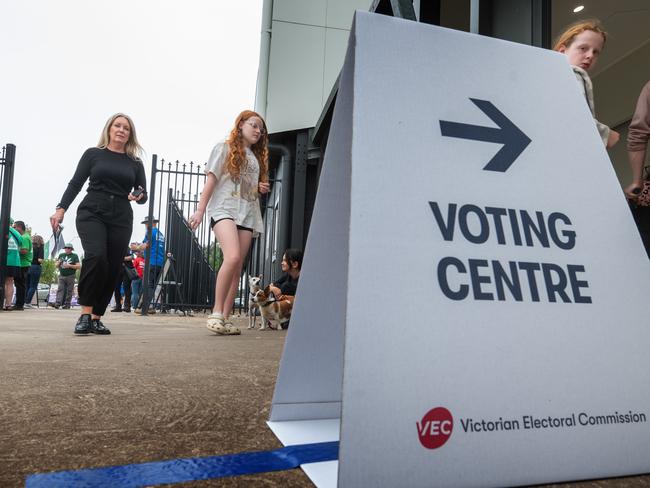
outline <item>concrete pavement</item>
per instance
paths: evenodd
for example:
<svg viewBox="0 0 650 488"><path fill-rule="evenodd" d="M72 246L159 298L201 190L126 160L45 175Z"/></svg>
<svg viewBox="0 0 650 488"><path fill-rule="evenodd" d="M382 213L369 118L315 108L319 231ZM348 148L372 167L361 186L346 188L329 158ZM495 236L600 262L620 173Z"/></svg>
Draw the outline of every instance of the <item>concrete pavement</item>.
<svg viewBox="0 0 650 488"><path fill-rule="evenodd" d="M21 312L0 312L0 488L23 486L26 475L46 472L275 449L282 447L266 425L279 361L287 331L250 331L245 329L247 318L235 319L242 329L242 336L216 336L205 328L205 316L188 317L159 314L145 317L124 313L108 313L104 322L114 332L109 336L74 336L73 329L79 310L34 309ZM212 487L304 487L313 486L300 469L189 483L173 486ZM625 488L650 486L650 475L552 486Z"/></svg>

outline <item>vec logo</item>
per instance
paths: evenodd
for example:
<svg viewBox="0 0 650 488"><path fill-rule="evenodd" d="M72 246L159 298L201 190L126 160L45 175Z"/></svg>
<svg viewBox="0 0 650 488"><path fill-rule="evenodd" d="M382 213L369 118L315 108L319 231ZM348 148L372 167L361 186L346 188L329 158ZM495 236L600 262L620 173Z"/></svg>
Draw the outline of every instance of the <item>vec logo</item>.
<svg viewBox="0 0 650 488"><path fill-rule="evenodd" d="M452 433L453 427L453 418L451 413L445 407L435 407L425 414L420 422L416 422L419 439L422 445L428 449L435 449L440 447L446 443Z"/></svg>

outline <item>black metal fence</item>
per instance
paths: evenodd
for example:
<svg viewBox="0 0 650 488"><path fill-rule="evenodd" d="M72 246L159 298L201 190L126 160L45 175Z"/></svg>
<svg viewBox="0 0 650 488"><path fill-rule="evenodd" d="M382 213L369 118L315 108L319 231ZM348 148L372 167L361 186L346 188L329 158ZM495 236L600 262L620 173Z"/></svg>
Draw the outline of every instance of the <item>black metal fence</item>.
<svg viewBox="0 0 650 488"><path fill-rule="evenodd" d="M217 274L221 261L221 251L209 224L209 218L206 214L201 226L193 232L187 224L188 217L195 212L206 177L203 165L193 163L167 162L154 155L152 159L152 174L149 195L149 215L158 217L159 228L165 235L165 262L154 293L154 302L163 311L211 310L214 302L214 288ZM248 275L263 275L264 284L273 281L279 275L281 255L288 244L290 220L290 205L291 159L288 152L277 146L270 145L271 158L269 174L272 191L261 198L261 208L266 230L253 243L245 268L242 272L238 294L235 299L234 311L239 314L248 310ZM148 252L143 282L147 284L150 271L149 256ZM144 304L148 303L148 297L144 296ZM149 293L145 285L143 294ZM146 304L142 310L146 314Z"/></svg>
<svg viewBox="0 0 650 488"><path fill-rule="evenodd" d="M6 273L6 266L9 222L10 218L13 187L14 168L16 147L12 144L8 144L2 148L0 156L0 227L2 230L2 238L0 242L0 306L4 301L4 284Z"/></svg>

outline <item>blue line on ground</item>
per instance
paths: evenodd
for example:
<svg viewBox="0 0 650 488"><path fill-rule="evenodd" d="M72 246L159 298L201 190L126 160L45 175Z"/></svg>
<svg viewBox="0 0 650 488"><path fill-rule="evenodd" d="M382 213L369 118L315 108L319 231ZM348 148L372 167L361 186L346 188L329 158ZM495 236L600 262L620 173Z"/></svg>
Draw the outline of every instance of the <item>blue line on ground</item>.
<svg viewBox="0 0 650 488"><path fill-rule="evenodd" d="M191 458L117 466L45 473L30 475L26 478L25 488L79 488L104 487L109 486L113 488L133 488L154 485L167 484L284 470L295 468L302 464L338 460L339 441L319 443L294 445L271 451L264 451L198 458Z"/></svg>

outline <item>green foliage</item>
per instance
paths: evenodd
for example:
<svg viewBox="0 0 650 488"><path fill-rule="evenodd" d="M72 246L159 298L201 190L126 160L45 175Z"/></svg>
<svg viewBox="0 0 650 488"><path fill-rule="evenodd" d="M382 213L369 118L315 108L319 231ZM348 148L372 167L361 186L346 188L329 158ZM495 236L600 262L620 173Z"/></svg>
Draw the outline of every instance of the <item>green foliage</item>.
<svg viewBox="0 0 650 488"><path fill-rule="evenodd" d="M51 284L58 282L58 273L56 267L56 261L53 259L47 259L42 262L41 267L42 271L40 279L40 283Z"/></svg>
<svg viewBox="0 0 650 488"><path fill-rule="evenodd" d="M207 259L211 267L217 272L219 269L223 260L223 254L221 248L214 242L210 247L206 246L203 246L203 252Z"/></svg>
<svg viewBox="0 0 650 488"><path fill-rule="evenodd" d="M39 282L47 284L53 284L58 283L59 273L58 269L56 267L56 259L45 259L41 264L42 273ZM75 277L77 284L80 276L80 269L77 269L75 273ZM81 262L83 260L83 256L78 256Z"/></svg>

